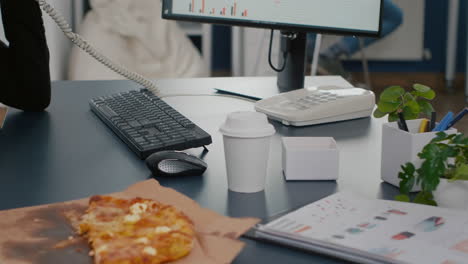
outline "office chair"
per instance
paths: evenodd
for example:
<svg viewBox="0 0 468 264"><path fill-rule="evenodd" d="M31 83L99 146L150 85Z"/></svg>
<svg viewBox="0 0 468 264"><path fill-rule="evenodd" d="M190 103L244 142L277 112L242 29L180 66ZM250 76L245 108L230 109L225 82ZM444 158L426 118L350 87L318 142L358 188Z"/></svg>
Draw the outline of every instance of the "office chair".
<svg viewBox="0 0 468 264"><path fill-rule="evenodd" d="M359 39L359 43L361 56L361 61L363 68L364 78L366 87L368 90L372 90L372 86L369 69L367 56L366 56L364 48L364 43L362 39L363 38L357 38ZM311 66L311 73L310 71L311 76L317 76L320 49L323 36L322 34L317 34L316 40L315 43Z"/></svg>
<svg viewBox="0 0 468 264"><path fill-rule="evenodd" d="M192 77L205 77L209 75L207 67L203 62L199 53L177 24L173 21L164 20L159 16L162 12L159 1L147 0L134 1L120 0L109 1L101 0L90 0L91 9L86 15L80 29L80 34L88 40L93 46L105 52L108 57L149 78L155 79L159 78ZM70 63L69 77L71 80L120 79L121 76L107 69L75 47L73 47Z"/></svg>

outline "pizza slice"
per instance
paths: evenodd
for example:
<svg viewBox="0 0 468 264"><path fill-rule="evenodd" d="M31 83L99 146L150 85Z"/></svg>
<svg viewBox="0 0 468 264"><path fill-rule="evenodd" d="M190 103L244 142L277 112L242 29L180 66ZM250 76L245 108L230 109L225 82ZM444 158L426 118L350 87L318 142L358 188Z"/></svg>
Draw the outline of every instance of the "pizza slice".
<svg viewBox="0 0 468 264"><path fill-rule="evenodd" d="M136 198L127 200L106 196L94 196L90 198L88 209L78 222L78 233L87 237L88 241L92 248L90 255L94 256L94 264L152 264L163 263L179 259L189 254L193 247L195 234L193 223L189 218L172 206L163 204L149 199Z"/></svg>

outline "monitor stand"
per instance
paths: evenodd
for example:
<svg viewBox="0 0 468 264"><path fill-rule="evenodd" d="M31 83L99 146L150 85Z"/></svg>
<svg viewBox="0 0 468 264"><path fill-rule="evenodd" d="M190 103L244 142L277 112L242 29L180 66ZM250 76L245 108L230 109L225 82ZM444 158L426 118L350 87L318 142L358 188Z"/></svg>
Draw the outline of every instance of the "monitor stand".
<svg viewBox="0 0 468 264"><path fill-rule="evenodd" d="M283 57L283 52L287 52L287 60L285 69L281 72L278 73L277 84L280 92L286 92L298 89L304 88L305 71L306 55L306 33L289 32L281 31L281 42L280 53L279 57L280 65L284 62Z"/></svg>

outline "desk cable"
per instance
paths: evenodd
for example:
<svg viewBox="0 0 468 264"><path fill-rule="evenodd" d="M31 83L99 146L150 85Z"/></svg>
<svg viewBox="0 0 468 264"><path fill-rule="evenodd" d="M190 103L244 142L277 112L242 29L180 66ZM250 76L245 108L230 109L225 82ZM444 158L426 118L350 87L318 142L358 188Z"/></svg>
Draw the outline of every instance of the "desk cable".
<svg viewBox="0 0 468 264"><path fill-rule="evenodd" d="M248 102L255 103L256 101L257 100L250 99L245 97L233 95L223 94L169 94L165 95L161 95L160 98L179 97L186 97L184 96L191 97L224 97L234 99L243 100Z"/></svg>

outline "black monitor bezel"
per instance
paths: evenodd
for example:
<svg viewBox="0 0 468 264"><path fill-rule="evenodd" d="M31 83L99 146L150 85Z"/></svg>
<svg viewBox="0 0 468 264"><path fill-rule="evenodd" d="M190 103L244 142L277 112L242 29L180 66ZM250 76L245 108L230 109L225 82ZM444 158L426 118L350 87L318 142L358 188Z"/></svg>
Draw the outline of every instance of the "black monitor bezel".
<svg viewBox="0 0 468 264"><path fill-rule="evenodd" d="M237 26L261 28L271 29L275 29L292 32L310 32L331 34L348 35L372 37L380 37L382 30L383 4L383 0L381 0L381 7L379 21L379 28L378 32L363 31L357 30L352 30L336 28L315 27L305 26L301 26L294 24L272 24L265 22L240 20L225 18L227 19L209 18L186 15L175 15L170 12L172 14L165 14L164 10L167 8L172 7L172 0L162 0L162 18L167 19L184 21L226 25L231 26Z"/></svg>

